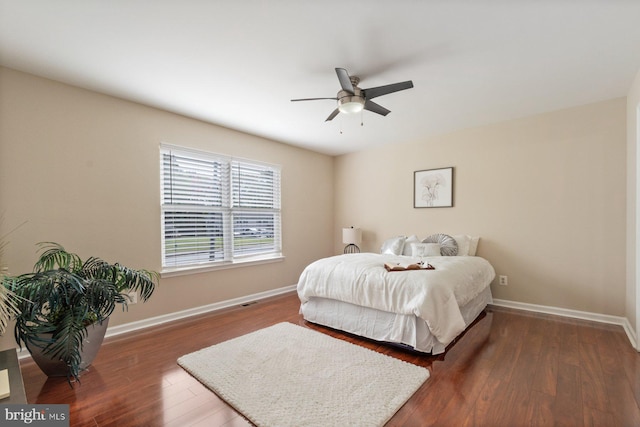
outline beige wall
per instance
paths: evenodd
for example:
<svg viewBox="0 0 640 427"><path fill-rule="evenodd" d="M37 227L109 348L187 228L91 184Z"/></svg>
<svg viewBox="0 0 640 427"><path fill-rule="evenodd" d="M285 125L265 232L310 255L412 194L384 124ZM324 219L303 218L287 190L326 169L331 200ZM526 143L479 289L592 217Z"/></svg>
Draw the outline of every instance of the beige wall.
<svg viewBox="0 0 640 427"><path fill-rule="evenodd" d="M638 120L640 113L640 70L634 81L627 97L627 281L626 316L630 323L635 329L637 336L637 347L640 352L640 296L637 291L640 284L637 267L639 263L637 247L639 241L638 236L638 201L637 193L639 187L638 164L640 164L638 146L640 141L638 131L640 124Z"/></svg>
<svg viewBox="0 0 640 427"><path fill-rule="evenodd" d="M329 255L333 247L333 158L298 148L241 133L155 109L36 77L0 67L0 212L5 215L0 234L23 222L27 222L10 235L5 261L14 274L30 271L36 258L36 242L55 241L84 257L94 255L133 267L160 270L160 223L159 144L165 142L282 165L283 262L162 279L157 292L148 303L131 306L127 314L117 310L109 326L121 324L296 284L302 270L310 261Z"/></svg>
<svg viewBox="0 0 640 427"><path fill-rule="evenodd" d="M488 259L495 267L497 274L509 276L509 287L491 286L496 298L618 316L625 316L625 209L626 101L618 99L434 137L408 144L384 147L337 157L335 167L336 199L336 228L353 225L363 228L363 250L378 251L383 241L390 236L416 234L421 238L433 233L480 235L479 255ZM413 171L455 166L455 208L413 209ZM340 238L336 236L335 252L341 251Z"/></svg>
<svg viewBox="0 0 640 427"><path fill-rule="evenodd" d="M306 263L342 250L340 227L354 225L364 228L363 250L377 251L384 239L397 234L465 233L482 236L478 254L492 261L498 274L509 275L509 287L492 286L495 298L636 318L634 269L626 269L624 247L631 258L625 225L632 217L625 204L627 183L625 161L635 130L629 117L632 103L640 99L640 76L626 101L619 99L430 138L408 144L379 148L333 158L0 67L0 213L4 214L0 235L26 220L11 236L5 259L13 273L29 272L36 257L36 242L54 240L83 255L97 255L135 267L160 270L159 167L158 144L164 142L280 164L283 172L283 262L164 279L150 303L131 306L128 313L116 312L110 325L114 326L294 284ZM413 171L455 166L455 208L413 209ZM8 336L0 338L0 348L8 346Z"/></svg>

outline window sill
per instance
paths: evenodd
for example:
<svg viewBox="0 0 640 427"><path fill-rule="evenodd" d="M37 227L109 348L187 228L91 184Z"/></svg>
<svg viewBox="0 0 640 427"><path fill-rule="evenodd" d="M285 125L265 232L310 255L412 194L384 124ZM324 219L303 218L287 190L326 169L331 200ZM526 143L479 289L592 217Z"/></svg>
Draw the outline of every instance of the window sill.
<svg viewBox="0 0 640 427"><path fill-rule="evenodd" d="M166 268L161 271L160 276L161 278L165 278L179 276L202 273L220 270L258 265L284 261L285 257L282 255L272 257L246 260L230 262L225 262L201 266L193 266L178 268Z"/></svg>

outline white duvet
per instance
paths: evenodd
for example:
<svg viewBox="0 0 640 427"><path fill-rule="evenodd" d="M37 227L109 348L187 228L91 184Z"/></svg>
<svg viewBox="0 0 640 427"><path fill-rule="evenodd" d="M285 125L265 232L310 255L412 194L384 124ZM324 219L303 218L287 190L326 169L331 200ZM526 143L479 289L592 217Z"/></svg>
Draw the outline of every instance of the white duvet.
<svg viewBox="0 0 640 427"><path fill-rule="evenodd" d="M425 320L432 334L446 346L465 329L465 323L459 308L467 303L488 287L495 276L495 271L488 261L481 257L469 256L427 257L423 260L434 266L435 270L389 272L384 269L384 262L405 263L418 260L403 256L384 255L373 253L357 253L340 255L318 260L307 266L301 275L297 287L299 298L303 304L311 298L318 297L333 299L357 305L394 313L417 316Z"/></svg>

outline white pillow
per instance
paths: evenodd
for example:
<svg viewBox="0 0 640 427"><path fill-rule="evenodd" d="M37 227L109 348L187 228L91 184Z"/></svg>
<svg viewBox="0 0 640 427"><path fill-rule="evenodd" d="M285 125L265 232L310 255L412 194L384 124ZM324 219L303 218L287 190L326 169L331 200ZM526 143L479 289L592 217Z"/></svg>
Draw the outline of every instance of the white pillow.
<svg viewBox="0 0 640 427"><path fill-rule="evenodd" d="M403 236L399 236L388 239L384 242L381 248L381 254L402 255L405 241L406 238Z"/></svg>
<svg viewBox="0 0 640 427"><path fill-rule="evenodd" d="M404 243L403 255L408 256L412 256L412 244L415 243L420 243L419 239L416 235L412 235L406 239Z"/></svg>
<svg viewBox="0 0 640 427"><path fill-rule="evenodd" d="M470 247L471 237L467 235L453 235L452 237L455 239L458 246L458 249L457 256L466 256L470 255Z"/></svg>
<svg viewBox="0 0 640 427"><path fill-rule="evenodd" d="M424 257L441 256L441 245L437 243L411 243L412 253L412 257Z"/></svg>
<svg viewBox="0 0 640 427"><path fill-rule="evenodd" d="M474 236L476 237L470 237L469 251L469 255L472 256L476 256L477 248L480 238L479 236Z"/></svg>

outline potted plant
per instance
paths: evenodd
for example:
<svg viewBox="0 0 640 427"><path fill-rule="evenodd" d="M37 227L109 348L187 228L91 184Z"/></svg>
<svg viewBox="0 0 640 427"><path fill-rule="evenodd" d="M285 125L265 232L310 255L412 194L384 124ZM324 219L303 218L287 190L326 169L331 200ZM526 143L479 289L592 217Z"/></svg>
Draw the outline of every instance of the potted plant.
<svg viewBox="0 0 640 427"><path fill-rule="evenodd" d="M158 277L157 273L145 270L136 270L117 264L111 264L99 258L91 257L84 261L76 254L68 252L57 243L41 243L41 252L32 273L3 278L3 286L19 297L17 304L19 312L16 316L15 335L17 343L25 345L40 368L49 376L66 375L68 380L79 380L80 373L92 362L102 342L110 316L118 304L126 310L130 291L138 292L143 302L153 294Z"/></svg>

